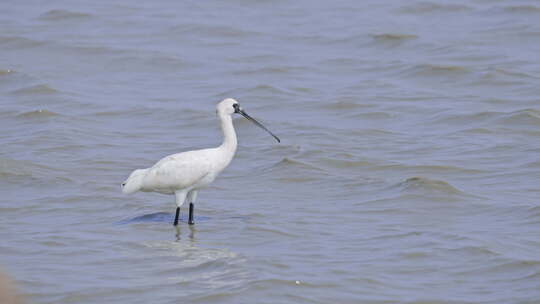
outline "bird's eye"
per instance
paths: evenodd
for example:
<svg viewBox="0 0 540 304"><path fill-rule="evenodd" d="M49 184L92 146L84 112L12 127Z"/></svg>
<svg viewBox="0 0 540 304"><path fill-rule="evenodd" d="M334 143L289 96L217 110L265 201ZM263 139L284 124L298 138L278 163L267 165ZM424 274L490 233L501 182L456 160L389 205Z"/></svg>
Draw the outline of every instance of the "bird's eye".
<svg viewBox="0 0 540 304"><path fill-rule="evenodd" d="M233 107L236 111L239 107L239 105L237 104L233 104Z"/></svg>

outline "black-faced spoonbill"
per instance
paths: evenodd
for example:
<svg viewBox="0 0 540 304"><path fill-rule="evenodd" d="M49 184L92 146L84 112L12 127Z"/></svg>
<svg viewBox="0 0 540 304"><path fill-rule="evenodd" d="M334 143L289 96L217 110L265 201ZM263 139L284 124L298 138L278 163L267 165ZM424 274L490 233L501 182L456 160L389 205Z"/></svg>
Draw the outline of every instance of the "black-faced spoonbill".
<svg viewBox="0 0 540 304"><path fill-rule="evenodd" d="M193 210L198 190L214 181L218 174L229 165L236 151L237 145L237 139L231 116L236 113L240 114L270 134L280 143L280 139L260 123L243 111L237 101L231 98L226 98L217 105L217 114L220 120L224 138L223 143L216 148L188 151L167 156L162 159L150 168L134 170L122 185L123 193L130 194L138 191L149 192L155 192L175 195L177 205L174 226L178 224L180 208L187 199L190 203L188 224L193 225Z"/></svg>

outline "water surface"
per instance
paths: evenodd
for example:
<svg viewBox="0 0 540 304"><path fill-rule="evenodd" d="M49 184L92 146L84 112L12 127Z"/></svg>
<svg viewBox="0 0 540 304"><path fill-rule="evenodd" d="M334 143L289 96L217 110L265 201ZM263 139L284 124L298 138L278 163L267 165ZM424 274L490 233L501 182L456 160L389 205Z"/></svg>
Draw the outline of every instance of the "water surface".
<svg viewBox="0 0 540 304"><path fill-rule="evenodd" d="M31 303L536 303L540 297L540 188L540 99L540 7L536 1L239 1L155 1L148 3L97 1L82 4L71 1L7 1L0 4L0 193L0 266L14 278ZM121 195L120 184L133 169L147 167L170 153L219 145L221 138L214 105L227 96L237 98L248 113L259 119L282 139L281 145L241 117L234 119L240 141L236 158L211 187L199 193L194 227L187 226L185 207L178 232L172 225L174 197L156 194Z"/></svg>

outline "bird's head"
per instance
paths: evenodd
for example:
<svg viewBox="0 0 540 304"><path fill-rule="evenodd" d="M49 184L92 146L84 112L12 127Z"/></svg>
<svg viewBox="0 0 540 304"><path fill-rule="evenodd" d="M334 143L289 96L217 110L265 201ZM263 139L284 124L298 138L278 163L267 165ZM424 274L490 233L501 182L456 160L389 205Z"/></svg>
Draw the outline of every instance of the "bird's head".
<svg viewBox="0 0 540 304"><path fill-rule="evenodd" d="M217 111L218 115L221 114L231 115L235 113L236 113L236 108L239 108L239 104L235 99L229 98L225 99L219 103L218 103L216 111Z"/></svg>
<svg viewBox="0 0 540 304"><path fill-rule="evenodd" d="M280 139L265 127L259 122L247 114L240 106L238 102L234 99L230 98L227 98L222 101L218 103L216 113L217 111L218 116L226 115L239 114L243 116L252 122L259 127L266 131L278 141L276 142L280 142Z"/></svg>

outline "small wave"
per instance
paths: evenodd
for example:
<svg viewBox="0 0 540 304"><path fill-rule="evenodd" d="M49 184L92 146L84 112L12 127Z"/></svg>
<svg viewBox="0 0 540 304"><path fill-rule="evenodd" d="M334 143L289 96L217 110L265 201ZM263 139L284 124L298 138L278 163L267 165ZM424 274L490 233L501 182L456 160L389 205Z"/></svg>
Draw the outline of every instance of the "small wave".
<svg viewBox="0 0 540 304"><path fill-rule="evenodd" d="M501 116L501 112L492 112L486 111L484 112L471 113L455 114L451 114L445 113L435 116L432 120L433 123L453 124L463 126L478 125L482 125L494 120Z"/></svg>
<svg viewBox="0 0 540 304"><path fill-rule="evenodd" d="M92 113L91 115L95 115L97 117L103 117L118 116L127 115L131 117L146 116L152 115L155 111L153 109L140 107L132 107L134 108L118 110L102 111ZM185 110L188 111L190 110Z"/></svg>
<svg viewBox="0 0 540 304"><path fill-rule="evenodd" d="M272 66L274 67L266 67L254 69L242 70L233 72L233 74L238 75L283 75L293 73L293 72L306 70L305 68L290 66L276 66L278 67Z"/></svg>
<svg viewBox="0 0 540 304"><path fill-rule="evenodd" d="M383 235L374 236L370 238L370 240L379 241L384 241L396 239L397 240L406 239L410 237L417 237L422 235L422 232L412 231L410 232L401 232L387 233Z"/></svg>
<svg viewBox="0 0 540 304"><path fill-rule="evenodd" d="M411 252L407 252L402 254L403 258L408 259L421 259L423 260L431 256L430 255L430 254L426 252L417 251L413 251Z"/></svg>
<svg viewBox="0 0 540 304"><path fill-rule="evenodd" d="M311 164L286 157L270 166L253 171L253 174L267 174L270 178L284 182L293 182L297 183L304 182L312 182L320 180L321 176L329 174L323 169Z"/></svg>
<svg viewBox="0 0 540 304"><path fill-rule="evenodd" d="M499 68L491 69L481 73L474 81L470 83L474 85L503 86L512 86L521 85L525 83L525 81L532 80L536 80L536 77L526 73L520 72L511 71Z"/></svg>
<svg viewBox="0 0 540 304"><path fill-rule="evenodd" d="M471 174L475 174L484 173L485 171L470 168L466 168L454 166L434 165L422 165L406 166L400 165L401 169L412 170L418 172L430 173L451 174L465 174L463 173Z"/></svg>
<svg viewBox="0 0 540 304"><path fill-rule="evenodd" d="M263 93L281 94L285 93L285 92L279 89L269 85L257 85L257 86L250 88L249 88L245 91L252 93L258 93L265 92Z"/></svg>
<svg viewBox="0 0 540 304"><path fill-rule="evenodd" d="M366 129L358 129L350 130L346 131L351 133L350 134L358 136L367 137L375 137L378 139L385 136L390 136L397 135L399 134L392 131L384 130L380 129L368 128Z"/></svg>
<svg viewBox="0 0 540 304"><path fill-rule="evenodd" d="M17 117L24 118L34 118L51 117L58 116L59 114L47 110L39 109L40 110L36 110L22 113L18 115L17 116Z"/></svg>
<svg viewBox="0 0 540 304"><path fill-rule="evenodd" d="M0 180L13 180L40 179L59 179L59 176L54 177L54 173L52 169L48 167L27 161L17 160L12 159L0 158ZM65 181L69 181L70 179L60 178Z"/></svg>
<svg viewBox="0 0 540 304"><path fill-rule="evenodd" d="M483 74L482 78L487 80L492 79L498 79L501 77L509 77L525 79L537 79L537 77L531 75L523 72L510 71L505 69L499 68L494 68Z"/></svg>
<svg viewBox="0 0 540 304"><path fill-rule="evenodd" d="M402 192L409 193L437 194L454 195L464 194L463 193L445 181L430 179L422 177L411 177L393 187L400 189Z"/></svg>
<svg viewBox="0 0 540 304"><path fill-rule="evenodd" d="M377 120L385 120L394 118L394 115L390 113L386 112L379 111L375 111L373 112L367 112L354 114L347 116L351 118L352 118Z"/></svg>
<svg viewBox="0 0 540 304"><path fill-rule="evenodd" d="M364 160L348 160L342 159L330 158L324 160L324 163L334 168L358 168L367 167L372 165L374 164Z"/></svg>
<svg viewBox="0 0 540 304"><path fill-rule="evenodd" d="M236 296L239 292L226 291L220 292L213 291L212 293L208 293L201 295L197 295L190 297L190 303L213 303L234 302L231 299ZM227 300L231 300L232 301L227 301Z"/></svg>
<svg viewBox="0 0 540 304"><path fill-rule="evenodd" d="M91 56L102 56L100 55L109 56L113 55L122 56L128 52L126 50L109 47L101 46L91 46L69 45L58 45L67 52L72 52L78 56L82 55Z"/></svg>
<svg viewBox="0 0 540 304"><path fill-rule="evenodd" d="M535 14L539 14L540 12L540 7L532 5L514 5L516 6L510 6L504 7L501 9L505 12L512 13L524 14L523 13Z"/></svg>
<svg viewBox="0 0 540 304"><path fill-rule="evenodd" d="M302 162L291 158L285 157L280 161L271 166L270 169L274 169L283 168L296 170L300 169L304 170L319 171L324 172L324 170L314 165Z"/></svg>
<svg viewBox="0 0 540 304"><path fill-rule="evenodd" d="M462 66L453 65L431 64L420 64L408 69L404 71L406 75L424 77L435 77L439 76L454 77L458 77L470 74L470 70Z"/></svg>
<svg viewBox="0 0 540 304"><path fill-rule="evenodd" d="M448 251L457 256L457 255L462 254L470 255L485 256L497 256L500 254L486 247L476 246L464 246L464 247L448 249Z"/></svg>
<svg viewBox="0 0 540 304"><path fill-rule="evenodd" d="M375 41L382 42L401 42L409 40L417 39L419 37L418 36L410 34L398 34L388 33L384 33L382 34L376 34L370 35Z"/></svg>
<svg viewBox="0 0 540 304"><path fill-rule="evenodd" d="M110 67L112 68L116 68L120 70L124 70L126 66L140 66L147 70L151 70L156 69L162 72L162 71L166 70L175 72L184 69L190 65L179 59L174 57L158 55L154 56L150 55L149 57L127 56L123 56L115 59L111 62Z"/></svg>
<svg viewBox="0 0 540 304"><path fill-rule="evenodd" d="M508 126L515 125L536 126L540 126L540 110L534 109L524 109L518 111L512 112L504 115L500 120L500 122Z"/></svg>
<svg viewBox="0 0 540 304"><path fill-rule="evenodd" d="M458 274L474 274L491 275L500 273L504 274L508 281L509 280L517 281L522 280L526 280L539 275L539 271L534 270L539 268L540 264L540 261L536 260L518 260L514 259L508 260L505 259L504 261L496 265L484 265L464 271L463 271Z"/></svg>
<svg viewBox="0 0 540 304"><path fill-rule="evenodd" d="M252 94L258 96L270 96L275 98L275 96L292 95L285 91L270 85L258 85L253 87L245 88L241 88L224 91L216 95L217 98L226 98L232 96L240 96L248 94L250 95Z"/></svg>
<svg viewBox="0 0 540 304"><path fill-rule="evenodd" d="M379 40L391 40L389 41L398 40L405 40L414 39L418 38L418 36L409 34L398 34L387 33L383 34L375 34L371 35L374 39Z"/></svg>
<svg viewBox="0 0 540 304"><path fill-rule="evenodd" d="M294 234L289 231L281 230L274 227L272 228L257 226L246 227L248 231L254 231L258 233L256 234L265 233L272 234L284 237L298 237L298 235Z"/></svg>
<svg viewBox="0 0 540 304"><path fill-rule="evenodd" d="M303 94L308 94L312 93L317 92L317 89L312 87L311 88L305 87L290 87L292 88L288 88L292 91Z"/></svg>
<svg viewBox="0 0 540 304"><path fill-rule="evenodd" d="M299 177L286 177L276 178L280 181L286 183L303 183L312 182L320 180L320 177L316 176L303 176Z"/></svg>
<svg viewBox="0 0 540 304"><path fill-rule="evenodd" d="M16 90L11 92L12 94L21 95L50 95L54 94L59 93L59 91L47 85L42 84L44 85L35 85L19 89Z"/></svg>
<svg viewBox="0 0 540 304"><path fill-rule="evenodd" d="M298 280L295 278L288 280L273 278L258 280L249 283L257 286L261 285L263 286L267 286L267 288L279 288L279 286L283 287L288 286L301 286L305 287L324 288L334 288L340 285L331 283L313 283L308 280ZM298 296L297 299L302 299L304 300L299 302L304 302L310 298L305 298ZM312 301L307 301L310 302Z"/></svg>
<svg viewBox="0 0 540 304"><path fill-rule="evenodd" d="M32 165L26 162L8 159L0 158L0 178L4 177L19 176L24 177L28 177L32 176L32 168L31 170Z"/></svg>
<svg viewBox="0 0 540 304"><path fill-rule="evenodd" d="M506 126L504 127L521 126L533 126L535 127L540 126L540 110L536 109L523 109L512 112L501 112L487 111L474 113L452 114L445 114L445 113L438 115L432 119L432 123L439 123L463 126L475 126L465 130L459 131L461 132L470 131L468 132L485 133L492 133L489 128L480 127L489 124L498 124Z"/></svg>
<svg viewBox="0 0 540 304"><path fill-rule="evenodd" d="M178 25L171 28L168 30L175 34L189 34L190 36L205 37L215 37L222 38L226 37L231 38L237 38L246 37L258 34L258 33L253 32L229 26L215 26L203 24L186 24L182 25Z"/></svg>
<svg viewBox="0 0 540 304"><path fill-rule="evenodd" d="M465 5L451 4L442 4L430 2L423 2L415 4L406 6L401 8L400 11L404 13L415 14L440 13L446 13L463 12L470 11L473 9L470 7Z"/></svg>
<svg viewBox="0 0 540 304"><path fill-rule="evenodd" d="M485 128L478 127L476 128L471 128L458 131L455 133L473 134L492 134L496 131Z"/></svg>
<svg viewBox="0 0 540 304"><path fill-rule="evenodd" d="M227 60L231 62L238 62L243 64L248 63L256 63L258 64L266 62L270 63L271 62L278 62L283 61L284 58L281 57L277 55L266 54L264 55L256 55L242 56L238 56L232 57L228 59Z"/></svg>
<svg viewBox="0 0 540 304"><path fill-rule="evenodd" d="M337 66L342 67L349 67L354 66L358 64L358 60L353 58L347 58L341 57L339 58L326 59L321 61L320 62L321 65L328 65L333 67Z"/></svg>
<svg viewBox="0 0 540 304"><path fill-rule="evenodd" d="M39 16L38 19L42 20L53 21L63 20L70 19L75 19L88 18L92 15L84 13L76 12L75 12L59 9L55 9L57 10L51 10Z"/></svg>
<svg viewBox="0 0 540 304"><path fill-rule="evenodd" d="M36 40L29 39L24 37L12 36L0 36L0 45L7 49L20 49L36 47L40 46L45 44L45 42Z"/></svg>
<svg viewBox="0 0 540 304"><path fill-rule="evenodd" d="M360 102L355 102L355 100L351 100L347 99L349 100L340 100L336 102L330 103L326 103L322 106L327 109L344 110L351 110L365 107L367 106L359 103Z"/></svg>

